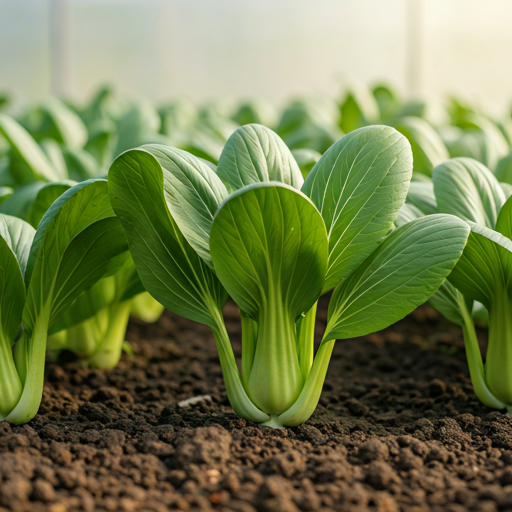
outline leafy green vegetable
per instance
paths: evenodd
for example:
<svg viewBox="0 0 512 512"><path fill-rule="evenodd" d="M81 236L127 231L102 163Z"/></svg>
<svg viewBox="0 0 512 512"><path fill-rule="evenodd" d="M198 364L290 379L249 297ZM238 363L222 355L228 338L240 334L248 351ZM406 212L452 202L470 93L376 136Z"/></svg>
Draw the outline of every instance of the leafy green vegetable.
<svg viewBox="0 0 512 512"><path fill-rule="evenodd" d="M392 324L430 297L444 281L463 251L470 230L465 221L443 214L414 220L393 231L393 223L405 200L412 172L412 157L409 142L393 128L378 125L357 130L337 141L314 166L305 182L289 149L271 130L259 125L244 125L231 136L224 147L216 172L188 153L154 144L125 152L116 159L108 174L110 200L115 212L121 220L140 279L150 294L172 311L211 327L216 341L229 400L238 416L274 427L299 424L307 420L317 405L335 339L362 334ZM221 311L228 293L239 306L242 324L242 364L238 370ZM314 354L314 322L318 297L335 286L327 330L319 350Z"/></svg>
<svg viewBox="0 0 512 512"><path fill-rule="evenodd" d="M468 242L461 257L448 279L456 289L452 295L452 303L458 311L457 323L463 327L468 362L475 393L485 405L499 409L512 406L512 379L510 353L512 334L510 320L510 286L512 274L512 229L512 201L506 197L497 179L485 166L469 158L458 158L449 161L434 170L433 179L439 210L455 214L466 221L471 230ZM479 301L488 312L489 337L485 367L484 368L473 321L470 314L472 301Z"/></svg>
<svg viewBox="0 0 512 512"><path fill-rule="evenodd" d="M115 273L124 262L127 247L126 240L118 219L113 217L107 194L107 184L104 179L82 183L70 188L55 201L44 216L36 230L23 220L6 215L0 215L0 257L5 271L1 275L0 315L2 328L0 338L0 418L15 423L22 423L31 419L37 412L42 396L44 364L48 330L53 326L80 295L103 277ZM15 339L18 332L22 332L19 339ZM11 348L14 343L14 356Z"/></svg>

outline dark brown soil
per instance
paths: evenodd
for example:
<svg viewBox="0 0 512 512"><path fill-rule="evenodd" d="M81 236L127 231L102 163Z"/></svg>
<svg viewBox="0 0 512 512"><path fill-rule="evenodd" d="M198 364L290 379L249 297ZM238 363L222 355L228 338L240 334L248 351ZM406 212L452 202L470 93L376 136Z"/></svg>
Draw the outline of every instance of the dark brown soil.
<svg viewBox="0 0 512 512"><path fill-rule="evenodd" d="M411 512L512 511L512 418L482 406L475 397L469 380L460 330L444 321L428 307L422 307L403 321L382 332L360 339L337 342L319 407L311 419L301 427L279 430L263 427L238 419L228 405L213 338L207 329L167 313L156 325L147 326L132 320L128 335L136 355L132 361L126 355L115 370L108 372L87 369L74 362L48 365L44 397L39 415L24 427L0 423L0 511L164 511L168 510L242 512L348 511ZM228 305L229 329L237 338L239 329L235 307ZM191 407L179 407L180 400L209 395ZM319 335L325 320L325 304L319 309Z"/></svg>

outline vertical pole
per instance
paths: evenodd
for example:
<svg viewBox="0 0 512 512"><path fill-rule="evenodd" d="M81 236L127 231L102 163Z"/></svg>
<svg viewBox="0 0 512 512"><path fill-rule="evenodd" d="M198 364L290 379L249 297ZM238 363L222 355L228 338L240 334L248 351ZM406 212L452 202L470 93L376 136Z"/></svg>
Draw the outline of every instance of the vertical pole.
<svg viewBox="0 0 512 512"><path fill-rule="evenodd" d="M65 96L68 91L68 75L69 71L68 60L68 48L69 44L68 37L68 25L66 0L49 0L50 53L51 79L51 94L57 96Z"/></svg>
<svg viewBox="0 0 512 512"><path fill-rule="evenodd" d="M407 25L406 48L406 86L409 97L417 97L422 94L423 78L423 0L406 0L407 16L406 14Z"/></svg>

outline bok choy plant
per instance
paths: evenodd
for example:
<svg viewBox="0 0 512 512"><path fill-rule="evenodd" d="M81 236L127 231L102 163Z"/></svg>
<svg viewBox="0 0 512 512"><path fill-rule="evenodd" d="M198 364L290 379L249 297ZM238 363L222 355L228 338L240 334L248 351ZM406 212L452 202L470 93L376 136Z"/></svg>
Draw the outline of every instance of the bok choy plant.
<svg viewBox="0 0 512 512"><path fill-rule="evenodd" d="M47 335L48 331L82 293L102 278L115 273L128 257L126 238L118 220L113 214L108 198L106 180L95 180L81 183L71 188L56 200L43 217L36 230L25 221L8 215L0 214L0 260L1 264L0 281L0 419L15 423L22 423L30 420L37 412L42 397Z"/></svg>
<svg viewBox="0 0 512 512"><path fill-rule="evenodd" d="M463 329L467 356L472 382L477 396L486 406L501 409L506 407L510 412L512 405L512 203L496 178L484 165L470 158L463 157L451 159L435 168L433 174L434 191L439 211L456 215L467 222L471 230L464 252L448 279L455 289L446 305ZM482 360L471 312L474 300L482 303L488 312L488 325L489 333L485 367Z"/></svg>
<svg viewBox="0 0 512 512"><path fill-rule="evenodd" d="M407 140L392 127L374 126L358 129L338 140L313 167L305 181L289 149L275 133L261 125L245 125L230 135L215 169L182 150L159 145L147 145L125 152L114 161L108 175L110 199L115 212L122 222L140 279L150 294L170 310L211 327L215 338L230 403L238 416L273 427L296 426L307 420L316 408L335 340L365 335L399 320L430 297L449 274L463 251L469 231L467 224L452 215L435 215L415 220L393 231L393 223L405 200L412 172L411 148ZM229 294L239 306L242 326L242 361L238 369L221 311ZM327 328L315 356L314 351L314 327L317 301L322 294L333 289Z"/></svg>

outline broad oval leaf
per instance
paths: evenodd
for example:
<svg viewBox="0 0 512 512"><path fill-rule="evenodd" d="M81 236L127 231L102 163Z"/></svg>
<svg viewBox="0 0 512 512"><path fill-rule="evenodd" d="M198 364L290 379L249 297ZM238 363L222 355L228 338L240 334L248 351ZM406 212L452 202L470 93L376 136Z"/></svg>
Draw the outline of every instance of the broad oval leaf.
<svg viewBox="0 0 512 512"><path fill-rule="evenodd" d="M241 308L255 320L270 297L277 293L279 303L285 305L293 319L309 309L319 297L323 284L327 261L327 238L323 220L313 204L301 193L288 186L274 183L252 185L232 194L220 208L213 222L210 241L212 258L215 270L225 288Z"/></svg>
<svg viewBox="0 0 512 512"><path fill-rule="evenodd" d="M268 128L255 124L241 126L228 139L221 154L216 172L230 190L236 190L253 183L270 182L274 181L284 183L298 189L302 186L303 178L299 168L289 149L278 135Z"/></svg>
<svg viewBox="0 0 512 512"><path fill-rule="evenodd" d="M13 150L18 156L27 166L33 175L33 179L48 181L53 181L61 178L48 159L45 154L28 132L16 121L12 118L4 114L0 114L0 132L5 138Z"/></svg>
<svg viewBox="0 0 512 512"><path fill-rule="evenodd" d="M334 144L322 157L309 174L301 190L313 201L321 214L327 228L329 243L329 262L324 291L331 289L343 279L371 253L393 227L393 223L405 200L412 172L412 154L408 140L393 128L385 126L371 126L353 131Z"/></svg>
<svg viewBox="0 0 512 512"><path fill-rule="evenodd" d="M170 212L181 232L188 242L207 263L211 265L211 259L209 247L209 235L214 216L219 205L228 195L226 188L215 172L200 159L182 150L160 145L146 145L141 147L156 159L161 166L164 180L164 196Z"/></svg>
<svg viewBox="0 0 512 512"><path fill-rule="evenodd" d="M489 309L496 290L506 290L512 293L512 241L496 231L472 222L468 222L471 229L467 244L460 259L449 277L450 282L464 294L472 299L480 302Z"/></svg>
<svg viewBox="0 0 512 512"><path fill-rule="evenodd" d="M184 237L170 212L165 197L163 169L157 159L145 150L138 149L125 152L114 161L108 175L110 199L116 215L120 218L127 237L133 259L142 283L155 299L169 309L182 316L215 328L217 324L217 316L226 298L225 292L217 278Z"/></svg>
<svg viewBox="0 0 512 512"><path fill-rule="evenodd" d="M463 251L469 232L469 227L465 222L451 215L436 214L416 219L394 230L376 250L346 279L335 290L329 306L328 323L323 341L361 336L384 328L399 320L423 303L437 290L453 268Z"/></svg>
<svg viewBox="0 0 512 512"><path fill-rule="evenodd" d="M505 202L505 195L499 183L493 174L482 164L470 158L463 157L452 159L436 167L433 174L434 191L437 201L439 212L453 214L464 220L469 221L494 229L498 216L499 211Z"/></svg>

